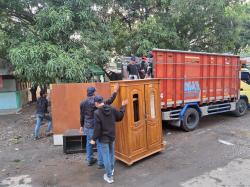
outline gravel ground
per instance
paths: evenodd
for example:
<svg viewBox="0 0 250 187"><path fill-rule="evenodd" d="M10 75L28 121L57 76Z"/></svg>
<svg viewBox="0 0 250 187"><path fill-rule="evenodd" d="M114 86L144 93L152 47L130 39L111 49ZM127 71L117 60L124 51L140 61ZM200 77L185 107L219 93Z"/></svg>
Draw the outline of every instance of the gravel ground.
<svg viewBox="0 0 250 187"><path fill-rule="evenodd" d="M98 166L87 167L84 154L73 154L67 155L63 154L62 146L53 146L52 137L44 137L36 142L32 138L35 120L35 105L28 105L18 114L12 115L0 116L0 186L38 187L42 186L46 187L51 186L68 187L72 186L170 186L168 187L181 186L187 187L192 186L243 186L250 187L250 112L246 115L240 118L233 117L229 114L212 116L201 119L200 126L196 131L186 133L177 128L164 128L165 140L167 144L166 149L160 153L138 162L129 167L120 162L116 162L115 175L115 183L111 185L107 185L102 179L104 171L96 168ZM45 124L40 131L45 132ZM234 174L233 171L239 175Z"/></svg>

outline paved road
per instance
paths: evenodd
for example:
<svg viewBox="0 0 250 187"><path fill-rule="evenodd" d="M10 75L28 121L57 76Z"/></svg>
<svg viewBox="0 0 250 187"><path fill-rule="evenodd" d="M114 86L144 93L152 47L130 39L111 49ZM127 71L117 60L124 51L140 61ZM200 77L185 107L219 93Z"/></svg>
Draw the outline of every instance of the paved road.
<svg viewBox="0 0 250 187"><path fill-rule="evenodd" d="M28 136L24 139L22 134L19 142L10 143L7 147L4 142L8 142L9 136L0 138L0 186L22 186L26 187L33 186L37 187L44 186L57 186L61 187L78 186L144 186L193 187L202 187L221 186L230 187L239 186L250 187L250 112L246 115L240 118L236 118L229 115L219 115L207 117L201 120L199 128L195 131L186 133L176 128L165 129L165 140L167 143L167 147L162 153L154 155L135 164L129 167L120 162L116 162L115 175L115 183L111 185L105 184L102 179L104 171L99 169L95 166L91 167L87 167L82 154L68 155L62 154L62 147L57 147L52 145L52 138L44 138L38 141L32 141L30 135L33 130L34 119L30 118L32 114L31 109L25 109L24 114L0 117L0 131L6 133L10 132L11 137L20 133L23 129ZM32 119L24 123L25 119Z"/></svg>

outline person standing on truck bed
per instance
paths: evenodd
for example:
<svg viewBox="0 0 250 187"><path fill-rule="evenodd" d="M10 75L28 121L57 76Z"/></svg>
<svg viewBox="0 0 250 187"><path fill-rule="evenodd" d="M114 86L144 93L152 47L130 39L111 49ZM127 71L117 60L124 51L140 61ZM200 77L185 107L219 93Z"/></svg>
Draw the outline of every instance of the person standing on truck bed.
<svg viewBox="0 0 250 187"><path fill-rule="evenodd" d="M80 124L81 122L80 132L86 135L86 154L88 165L89 166L91 166L96 163L97 159L94 158L93 153L93 147L91 143L90 145L90 141L93 135L94 129L94 111L97 109L95 105L94 99L96 90L95 87L88 87L87 90L87 94L88 98L80 103ZM98 168L104 168L103 161L101 154L101 151L99 142L97 140L98 165ZM116 97L117 93L119 89L118 83L115 87L114 92L109 99L105 101L105 104L109 104L108 105L112 104Z"/></svg>
<svg viewBox="0 0 250 187"><path fill-rule="evenodd" d="M135 57L131 57L131 60L127 67L127 70L129 75L129 79L133 80L134 79L139 79L139 75L138 66L136 63Z"/></svg>
<svg viewBox="0 0 250 187"><path fill-rule="evenodd" d="M142 58L142 60L140 64L140 68L139 71L140 69L139 74L141 79L144 79L147 72L147 67L146 63L147 59L144 55Z"/></svg>

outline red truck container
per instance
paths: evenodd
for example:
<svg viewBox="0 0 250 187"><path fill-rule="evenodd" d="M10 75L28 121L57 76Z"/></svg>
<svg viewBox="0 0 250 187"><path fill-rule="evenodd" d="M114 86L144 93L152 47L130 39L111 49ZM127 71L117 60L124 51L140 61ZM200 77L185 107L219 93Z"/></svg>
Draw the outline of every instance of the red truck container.
<svg viewBox="0 0 250 187"><path fill-rule="evenodd" d="M236 109L237 100L239 99L240 85L240 56L223 54L183 51L159 49L153 49L153 72L154 78L158 78L161 79L162 118L183 127L187 131L192 130L197 127L200 117L207 115L220 113L224 112L233 111Z"/></svg>

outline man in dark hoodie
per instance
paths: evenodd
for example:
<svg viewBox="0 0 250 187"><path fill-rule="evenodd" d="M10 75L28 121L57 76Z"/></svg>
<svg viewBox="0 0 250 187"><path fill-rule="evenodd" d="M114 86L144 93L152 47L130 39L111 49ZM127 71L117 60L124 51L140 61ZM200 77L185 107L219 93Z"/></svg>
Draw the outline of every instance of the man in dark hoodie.
<svg viewBox="0 0 250 187"><path fill-rule="evenodd" d="M115 160L114 156L114 152L115 130L115 122L120 121L121 121L123 117L125 112L125 108L128 102L127 100L123 101L121 107L119 111L112 107L104 103L102 96L96 96L94 100L95 104L98 109L94 113L95 122L94 133L90 144L94 144L97 139L100 141L102 151L102 155L106 172L106 174L104 174L104 180L108 182L109 183L113 183L114 165Z"/></svg>
<svg viewBox="0 0 250 187"><path fill-rule="evenodd" d="M53 133L51 133L52 127L52 122L50 114L49 116L48 107L48 100L46 98L46 93L44 91L40 91L40 97L37 101L37 110L36 123L34 133L34 139L37 140L40 138L39 131L40 133L40 129L42 122L44 119L48 121L48 126L46 132L46 136L47 136Z"/></svg>
<svg viewBox="0 0 250 187"><path fill-rule="evenodd" d="M86 137L86 155L88 163L88 166L91 166L96 163L97 160L94 158L93 153L93 148L92 144L90 144L91 139L93 135L94 129L94 111L97 109L95 105L94 99L96 90L95 87L88 87L87 90L87 94L88 98L80 103L80 121L81 125L80 130L81 134L83 132ZM100 145L98 141L97 142L98 164L98 168L104 168L103 162ZM109 105L112 104L116 97L118 89L120 89L118 83L115 87L114 92L109 99L104 102Z"/></svg>

